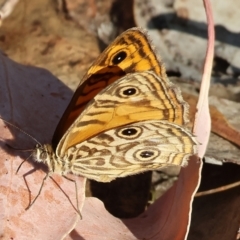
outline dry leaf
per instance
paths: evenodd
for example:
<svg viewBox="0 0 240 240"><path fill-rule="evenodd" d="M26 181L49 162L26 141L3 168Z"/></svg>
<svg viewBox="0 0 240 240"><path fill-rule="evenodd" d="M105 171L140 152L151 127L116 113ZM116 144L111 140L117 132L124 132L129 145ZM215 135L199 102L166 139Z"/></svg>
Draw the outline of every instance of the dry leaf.
<svg viewBox="0 0 240 240"><path fill-rule="evenodd" d="M210 104L210 112L212 124L212 132L237 145L240 147L240 126L237 126L240 120L238 118L240 111L240 104L230 101L226 99L222 99L213 96L209 98ZM195 114L197 101L197 97L193 95L187 93L183 93L183 96L185 100L189 103L190 107L189 115L190 119L190 122L192 122L194 118ZM236 117L230 116L228 118L232 117L231 118L234 125L235 122L236 128L234 128L226 118L225 116L226 115L230 113ZM224 116L221 112L225 113L225 114Z"/></svg>

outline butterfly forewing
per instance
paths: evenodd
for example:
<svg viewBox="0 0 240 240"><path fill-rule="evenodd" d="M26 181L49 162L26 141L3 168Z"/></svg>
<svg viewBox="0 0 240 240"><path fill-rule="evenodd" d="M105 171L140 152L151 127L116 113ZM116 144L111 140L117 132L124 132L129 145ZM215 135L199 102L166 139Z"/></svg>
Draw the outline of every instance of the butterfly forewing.
<svg viewBox="0 0 240 240"><path fill-rule="evenodd" d="M80 83L78 88L75 93L57 127L52 140L53 147L56 151L59 142L67 130L74 122L82 112L89 101L103 89L125 75L129 73L152 71L162 79L160 80L168 85L170 84L165 72L165 69L159 58L156 55L148 37L145 31L140 28L133 28L124 32L111 43L92 65L84 76ZM186 121L186 110L183 108L181 95L178 89L169 87L166 91L167 91L175 107L176 111L181 112L182 117L180 117L181 121L179 124L184 124Z"/></svg>

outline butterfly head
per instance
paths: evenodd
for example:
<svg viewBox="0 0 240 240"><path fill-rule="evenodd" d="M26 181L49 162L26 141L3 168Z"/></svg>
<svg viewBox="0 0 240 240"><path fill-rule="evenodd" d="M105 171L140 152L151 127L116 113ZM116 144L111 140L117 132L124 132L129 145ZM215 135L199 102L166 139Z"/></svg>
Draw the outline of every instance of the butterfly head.
<svg viewBox="0 0 240 240"><path fill-rule="evenodd" d="M50 172L51 170L52 172L52 164L51 164L53 157L54 153L51 145L48 144L42 145L37 144L33 153L33 155L35 159L37 162L41 162L48 166Z"/></svg>

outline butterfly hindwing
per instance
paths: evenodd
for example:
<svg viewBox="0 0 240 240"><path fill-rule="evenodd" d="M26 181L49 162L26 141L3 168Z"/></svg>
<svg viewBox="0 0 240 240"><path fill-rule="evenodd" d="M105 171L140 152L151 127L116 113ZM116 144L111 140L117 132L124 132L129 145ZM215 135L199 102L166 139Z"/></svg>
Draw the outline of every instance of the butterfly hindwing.
<svg viewBox="0 0 240 240"><path fill-rule="evenodd" d="M114 128L101 133L83 142L68 150L73 156L72 173L78 173L93 180L108 182L118 177L123 177L145 171L158 169L174 165L185 166L190 155L196 153L196 148L197 142L190 132L186 129L167 121L152 120L150 121L144 121Z"/></svg>

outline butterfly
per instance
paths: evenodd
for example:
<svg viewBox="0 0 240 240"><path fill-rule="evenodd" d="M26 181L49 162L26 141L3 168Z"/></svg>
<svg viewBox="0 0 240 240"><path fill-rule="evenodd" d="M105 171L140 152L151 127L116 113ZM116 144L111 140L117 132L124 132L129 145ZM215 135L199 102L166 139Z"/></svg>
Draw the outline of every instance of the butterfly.
<svg viewBox="0 0 240 240"><path fill-rule="evenodd" d="M188 108L188 104L183 100L179 88L170 82L167 76L162 62L156 55L146 32L140 28L131 28L120 35L102 52L83 77L74 94L55 131L51 144L46 144L42 146L37 145L34 154L36 161L41 162L47 165L50 173L54 172L64 176L68 173L77 174L101 182L109 182L115 179L151 170L160 169L172 165L185 166L190 156L197 153L197 141L191 131L186 128Z"/></svg>

